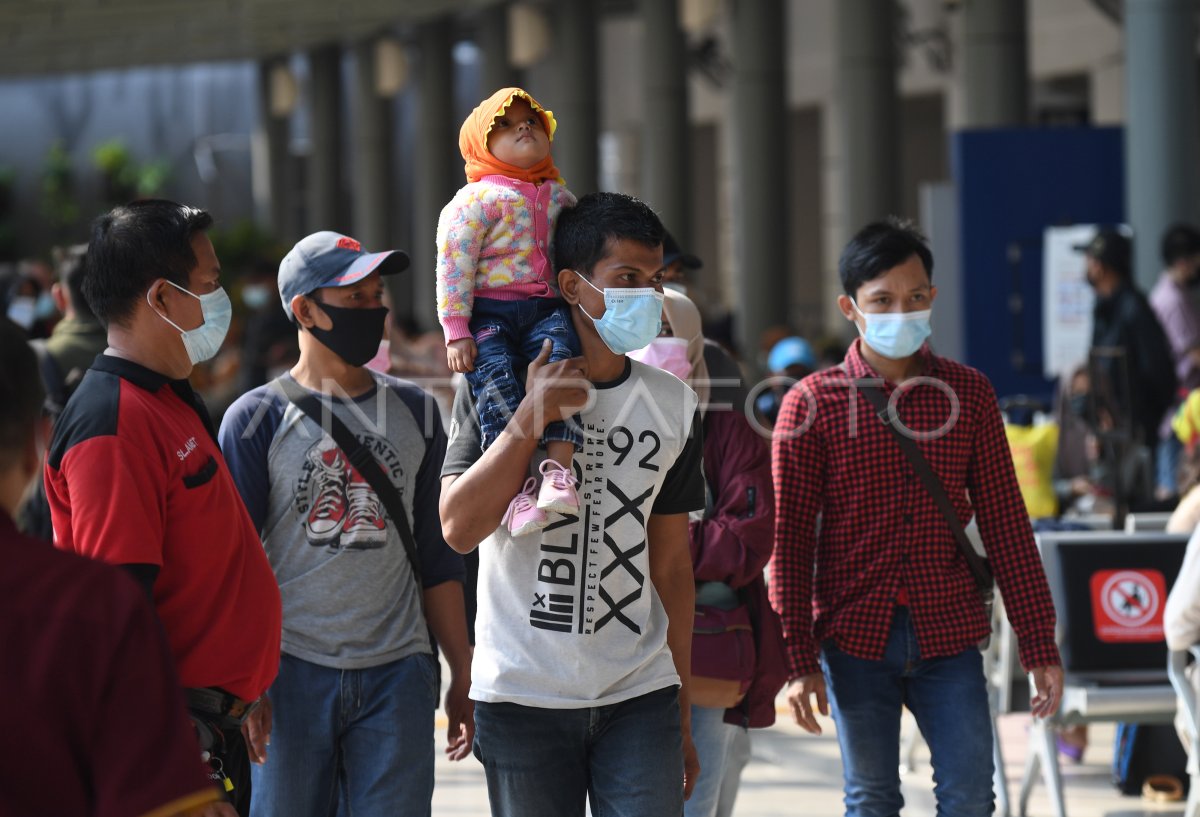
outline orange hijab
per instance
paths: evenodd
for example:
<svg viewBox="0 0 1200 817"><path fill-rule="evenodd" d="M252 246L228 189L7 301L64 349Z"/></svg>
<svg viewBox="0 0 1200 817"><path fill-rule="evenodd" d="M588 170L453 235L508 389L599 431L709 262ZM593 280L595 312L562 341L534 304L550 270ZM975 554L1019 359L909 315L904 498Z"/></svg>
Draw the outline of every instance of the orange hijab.
<svg viewBox="0 0 1200 817"><path fill-rule="evenodd" d="M552 112L543 108L530 94L520 88L508 87L497 91L478 105L466 119L461 127L459 141L460 151L465 162L465 171L468 182L475 182L487 175L501 175L530 183L537 183L548 180L563 182L550 154L533 168L525 169L502 162L490 153L487 147L487 139L497 116L501 115L517 96L524 98L541 117L547 134L552 143L557 124Z"/></svg>

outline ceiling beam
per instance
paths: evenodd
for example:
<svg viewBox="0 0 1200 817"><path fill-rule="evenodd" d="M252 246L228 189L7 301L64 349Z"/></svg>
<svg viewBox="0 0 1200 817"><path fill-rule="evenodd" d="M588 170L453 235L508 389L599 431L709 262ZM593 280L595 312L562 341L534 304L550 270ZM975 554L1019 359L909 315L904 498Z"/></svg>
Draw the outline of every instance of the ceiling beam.
<svg viewBox="0 0 1200 817"><path fill-rule="evenodd" d="M330 43L348 44L371 34L493 4L497 0L213 0L207 4L167 0L24 0L20 2L0 2L0 77L95 71L140 66L259 59Z"/></svg>

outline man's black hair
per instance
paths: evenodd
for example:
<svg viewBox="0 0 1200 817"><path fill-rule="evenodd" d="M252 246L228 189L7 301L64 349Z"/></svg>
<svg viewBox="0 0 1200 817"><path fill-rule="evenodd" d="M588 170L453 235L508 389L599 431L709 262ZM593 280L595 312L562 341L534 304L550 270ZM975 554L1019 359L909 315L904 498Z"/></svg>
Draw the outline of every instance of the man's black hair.
<svg viewBox="0 0 1200 817"><path fill-rule="evenodd" d="M36 356L29 344L25 334L16 324L6 318L0 318L0 370L5 373L0 379L0 468L8 468L21 455L31 436L42 407L45 395Z"/></svg>
<svg viewBox="0 0 1200 817"><path fill-rule="evenodd" d="M595 192L584 195L573 208L564 208L559 217L555 234L555 270L572 269L590 277L592 268L608 254L611 242L619 240L631 240L649 247L657 247L663 243L664 227L656 214L646 203L629 195L611 192Z"/></svg>
<svg viewBox="0 0 1200 817"><path fill-rule="evenodd" d="M83 283L86 272L86 261L87 245L80 244L64 248L55 255L56 277L65 289L68 301L79 319L92 321L96 319L83 293Z"/></svg>
<svg viewBox="0 0 1200 817"><path fill-rule="evenodd" d="M14 299L21 297L35 297L41 293L42 289L40 281L31 274L24 272L19 272L9 280L6 294L7 298L6 305L11 304Z"/></svg>
<svg viewBox="0 0 1200 817"><path fill-rule="evenodd" d="M245 272L244 277L247 281L265 281L277 279L278 274L279 262L278 258L274 260L260 257L253 261Z"/></svg>
<svg viewBox="0 0 1200 817"><path fill-rule="evenodd" d="M311 332L310 328L304 326L298 319L294 311L291 310L289 303L288 318L293 326L300 332ZM327 305L320 294L320 288L305 294L309 298L322 306Z"/></svg>
<svg viewBox="0 0 1200 817"><path fill-rule="evenodd" d="M1179 223L1171 226L1164 234L1162 241L1162 254L1164 265L1170 267L1180 260L1200 254L1200 231L1190 225Z"/></svg>
<svg viewBox="0 0 1200 817"><path fill-rule="evenodd" d="M157 278L164 278L184 288L188 288L190 272L198 263L190 242L195 234L207 230L213 223L211 215L205 211L166 200L149 199L134 202L116 208L95 220L87 253L87 273L84 277L83 293L94 314L104 323L122 323L133 313L137 299L142 297Z"/></svg>
<svg viewBox="0 0 1200 817"><path fill-rule="evenodd" d="M845 247L839 260L839 274L845 294L854 298L862 285L882 275L915 255L919 257L932 282L933 258L925 237L910 221L890 216L884 220L871 223L859 231Z"/></svg>

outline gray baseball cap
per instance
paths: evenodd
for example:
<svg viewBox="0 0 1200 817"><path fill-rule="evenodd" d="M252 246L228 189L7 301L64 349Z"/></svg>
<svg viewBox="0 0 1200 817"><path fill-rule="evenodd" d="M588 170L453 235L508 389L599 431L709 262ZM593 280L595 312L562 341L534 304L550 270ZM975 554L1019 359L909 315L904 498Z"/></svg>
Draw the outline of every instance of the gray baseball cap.
<svg viewBox="0 0 1200 817"><path fill-rule="evenodd" d="M307 295L320 288L347 286L358 282L377 269L382 276L401 272L409 267L410 259L404 251L396 250L369 254L356 239L331 231L321 231L301 239L284 258L279 267L278 286L284 312L291 316L290 302L295 295Z"/></svg>

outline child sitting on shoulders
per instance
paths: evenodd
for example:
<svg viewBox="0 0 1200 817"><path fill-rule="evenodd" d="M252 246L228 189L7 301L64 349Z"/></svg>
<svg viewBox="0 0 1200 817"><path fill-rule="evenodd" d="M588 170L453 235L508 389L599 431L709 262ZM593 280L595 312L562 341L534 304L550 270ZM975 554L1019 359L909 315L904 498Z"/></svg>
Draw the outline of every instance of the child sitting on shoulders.
<svg viewBox="0 0 1200 817"><path fill-rule="evenodd" d="M437 235L437 309L446 342L449 369L465 374L478 409L484 450L496 440L524 395L524 386L515 370L537 356L548 339L552 345L549 361L573 358L581 353L568 311L556 289L550 242L560 210L575 205L575 197L566 189L550 154L556 123L553 115L521 88L503 88L478 105L462 125L459 138L468 184L460 189L440 214ZM572 459L583 443L577 422L556 422L547 427L543 439L547 456L540 469L544 479L535 499L533 477L513 500L503 520L515 537L547 526L547 512L574 513L579 510Z"/></svg>

